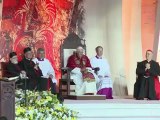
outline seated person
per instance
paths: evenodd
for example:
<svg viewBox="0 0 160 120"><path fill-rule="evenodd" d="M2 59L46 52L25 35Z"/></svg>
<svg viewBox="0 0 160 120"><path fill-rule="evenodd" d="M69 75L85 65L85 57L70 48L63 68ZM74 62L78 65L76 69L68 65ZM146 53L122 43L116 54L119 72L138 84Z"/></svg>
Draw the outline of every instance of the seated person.
<svg viewBox="0 0 160 120"><path fill-rule="evenodd" d="M67 67L71 68L72 69L71 74L71 79L73 79L74 84L75 82L76 87L75 89L76 95L91 94L95 94L97 93L96 84L96 76L92 70L92 68L89 60L88 57L83 54L84 51L82 47L78 47L76 50L76 53L70 56L67 63Z"/></svg>
<svg viewBox="0 0 160 120"><path fill-rule="evenodd" d="M136 73L138 77L136 82L135 84L134 97L139 100L143 100L144 98L148 98L150 100L155 100L156 98L155 86L154 82L154 78L159 75L160 75L160 71L159 64L153 60L152 61L153 52L151 50L147 50L146 53L146 60L143 61L138 63L137 66Z"/></svg>
<svg viewBox="0 0 160 120"><path fill-rule="evenodd" d="M55 73L53 68L49 60L45 58L45 52L43 48L39 48L37 51L37 57L33 59L34 63L37 64L38 63L40 69L41 69L43 77L46 78L47 78L46 81L43 81L46 83L47 80L48 82L49 83L50 82L51 86L51 91L52 93L56 93L56 86L57 80L55 78ZM49 81L48 80L49 77L51 81L52 82Z"/></svg>
<svg viewBox="0 0 160 120"><path fill-rule="evenodd" d="M9 63L7 65L7 71L9 74L9 76L14 77L19 76L20 77L20 81L19 79L16 83L18 88L24 89L24 80L23 82L21 78L27 77L26 76L26 72L22 70L21 69L19 65L18 64L18 60L16 52L11 52L9 55ZM17 85L19 84L21 84L21 85Z"/></svg>
<svg viewBox="0 0 160 120"><path fill-rule="evenodd" d="M113 98L112 95L112 90L113 86L112 85L112 81L110 77L111 76L110 74L110 70L108 62L105 58L102 58L103 52L103 48L101 46L97 46L99 47L96 47L96 51L97 55L95 57L91 58L91 64L93 68L97 68L98 66L99 70L97 73L99 80L97 83L97 90L98 90L97 94L103 95L107 95L106 96L107 99L111 99Z"/></svg>
<svg viewBox="0 0 160 120"><path fill-rule="evenodd" d="M41 71L39 67L38 68L38 64L36 64L32 61L32 57L33 55L31 50L32 49L28 47L26 48L25 48L23 52L24 52L24 58L20 62L19 64L22 70L26 71L26 74L29 79L27 82L27 88L30 90L34 90L36 89L40 91L48 89L44 86L45 85L40 83L44 80L45 82L46 80L45 78L41 78L41 76L43 76Z"/></svg>

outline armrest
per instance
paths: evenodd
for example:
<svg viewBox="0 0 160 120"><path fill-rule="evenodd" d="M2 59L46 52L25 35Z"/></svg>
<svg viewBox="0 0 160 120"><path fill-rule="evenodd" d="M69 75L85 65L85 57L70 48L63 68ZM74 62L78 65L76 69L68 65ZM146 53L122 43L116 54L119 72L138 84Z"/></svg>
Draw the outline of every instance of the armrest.
<svg viewBox="0 0 160 120"><path fill-rule="evenodd" d="M61 70L64 71L71 71L72 69L68 67L62 67Z"/></svg>
<svg viewBox="0 0 160 120"><path fill-rule="evenodd" d="M65 79L63 78L67 79L70 79L70 72L73 70L70 68L66 67L62 67L61 70L61 74L62 72L61 77L61 78Z"/></svg>
<svg viewBox="0 0 160 120"><path fill-rule="evenodd" d="M67 67L62 67L61 70L67 70L69 68Z"/></svg>

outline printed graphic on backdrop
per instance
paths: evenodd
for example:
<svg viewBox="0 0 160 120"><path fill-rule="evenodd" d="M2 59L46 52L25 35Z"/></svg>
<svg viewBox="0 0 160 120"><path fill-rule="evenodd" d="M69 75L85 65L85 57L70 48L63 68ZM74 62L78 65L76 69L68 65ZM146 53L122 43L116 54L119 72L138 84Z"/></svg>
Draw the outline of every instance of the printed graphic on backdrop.
<svg viewBox="0 0 160 120"><path fill-rule="evenodd" d="M13 51L17 51L19 59L21 59L23 55L23 49L28 46L32 48L34 55L36 52L37 48L41 47L45 48L46 56L51 62L53 66L55 69L57 77L60 75L59 69L60 67L60 56L59 52L61 43L63 40L68 34L70 22L72 20L70 20L72 13L74 2L74 0L10 0L4 0L3 3L2 18L0 36L1 34L0 47L0 61L6 61L8 60L7 56L9 52Z"/></svg>

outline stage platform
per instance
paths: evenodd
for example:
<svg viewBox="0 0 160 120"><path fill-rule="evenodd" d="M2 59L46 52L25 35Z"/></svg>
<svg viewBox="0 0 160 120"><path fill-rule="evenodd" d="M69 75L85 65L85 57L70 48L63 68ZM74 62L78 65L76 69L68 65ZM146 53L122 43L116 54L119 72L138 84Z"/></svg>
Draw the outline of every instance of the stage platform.
<svg viewBox="0 0 160 120"><path fill-rule="evenodd" d="M128 97L121 98L117 97L114 97L114 99L102 100L71 100L65 99L64 104L64 105L73 110L75 110L79 112L78 116L78 120L160 120L160 101L158 100L135 100L130 96Z"/></svg>

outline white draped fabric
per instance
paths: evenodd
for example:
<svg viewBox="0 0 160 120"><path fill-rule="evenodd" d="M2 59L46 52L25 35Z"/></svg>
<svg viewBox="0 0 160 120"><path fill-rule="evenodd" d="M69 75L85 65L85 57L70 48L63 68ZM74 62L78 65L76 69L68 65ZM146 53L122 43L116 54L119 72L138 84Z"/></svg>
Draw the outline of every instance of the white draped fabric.
<svg viewBox="0 0 160 120"><path fill-rule="evenodd" d="M95 74L91 69L92 68L87 68L89 71L90 72L93 74L96 80L95 82L91 82L83 81L83 78L80 68L76 68L78 67L74 68L71 72L71 79L73 79L73 83L74 82L76 86L75 91L76 95L82 95L86 93L92 93L96 94L97 92L96 85L96 81L98 81L98 78Z"/></svg>
<svg viewBox="0 0 160 120"><path fill-rule="evenodd" d="M96 57L94 57L90 59L91 64L93 68L99 67L101 69L99 70L97 75L98 75L100 80L97 84L97 90L99 90L105 88L113 88L112 81L110 77L111 76L110 69L107 59L103 58L99 59Z"/></svg>

